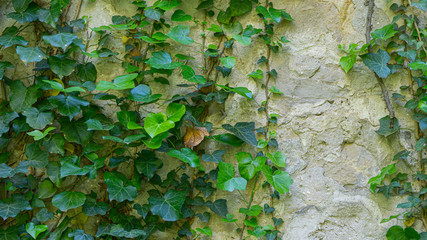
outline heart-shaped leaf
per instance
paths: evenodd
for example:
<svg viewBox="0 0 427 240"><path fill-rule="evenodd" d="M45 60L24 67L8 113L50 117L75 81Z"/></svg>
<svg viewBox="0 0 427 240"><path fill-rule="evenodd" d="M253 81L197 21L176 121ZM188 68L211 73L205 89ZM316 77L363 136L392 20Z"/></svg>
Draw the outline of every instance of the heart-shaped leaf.
<svg viewBox="0 0 427 240"><path fill-rule="evenodd" d="M219 162L218 165L219 169L217 181L217 187L223 190L225 190L231 192L235 190L235 189L240 190L246 190L247 180L241 177L234 177L235 173L234 166L231 164L223 162Z"/></svg>
<svg viewBox="0 0 427 240"><path fill-rule="evenodd" d="M83 205L86 199L86 195L84 193L80 192L65 191L63 192L58 194L53 197L52 201L52 205L56 207L63 212L65 212L69 210L69 209L73 209L79 207Z"/></svg>
<svg viewBox="0 0 427 240"><path fill-rule="evenodd" d="M190 32L189 26L187 25L177 25L171 29L169 33L165 34L172 39L177 42L186 45L191 44L195 41L194 40L187 36Z"/></svg>
<svg viewBox="0 0 427 240"><path fill-rule="evenodd" d="M52 124L54 119L54 116L52 112L42 112L40 111L36 108L30 108L23 112L24 117L25 115L26 117L26 121L29 125L31 127L35 129L43 129L48 125Z"/></svg>
<svg viewBox="0 0 427 240"><path fill-rule="evenodd" d="M148 199L149 204L151 212L155 215L160 216L163 220L168 221L177 221L182 217L181 208L185 200L186 192L182 191L177 191L170 188L164 195L163 197L159 197L151 196Z"/></svg>
<svg viewBox="0 0 427 240"><path fill-rule="evenodd" d="M145 117L144 128L146 131L152 138L161 133L165 132L174 127L175 127L175 123L172 121L167 119L167 118L166 114L160 112L155 114L153 113L148 114L146 118Z"/></svg>
<svg viewBox="0 0 427 240"><path fill-rule="evenodd" d="M133 186L125 186L125 184L123 180L124 176L119 176L122 174L116 173L105 172L104 175L104 179L107 186L107 192L108 190L110 200L117 200L118 202L122 202L126 200L131 201L138 195L137 189Z"/></svg>
<svg viewBox="0 0 427 240"><path fill-rule="evenodd" d="M266 165L264 165L262 169L262 171L267 180L279 193L284 194L285 192L289 192L289 188L293 183L293 181L289 174L290 173L284 172L286 171L277 170L273 173L270 167Z"/></svg>
<svg viewBox="0 0 427 240"><path fill-rule="evenodd" d="M192 150L188 148L182 148L180 151L175 149L170 150L168 153L169 156L175 157L188 164L192 167L200 167L200 160L196 153Z"/></svg>
<svg viewBox="0 0 427 240"><path fill-rule="evenodd" d="M390 68L386 64L390 61L390 57L387 52L380 49L377 53L371 53L365 54L360 56L362 59L365 65L369 67L372 70L381 78L386 78L391 72Z"/></svg>

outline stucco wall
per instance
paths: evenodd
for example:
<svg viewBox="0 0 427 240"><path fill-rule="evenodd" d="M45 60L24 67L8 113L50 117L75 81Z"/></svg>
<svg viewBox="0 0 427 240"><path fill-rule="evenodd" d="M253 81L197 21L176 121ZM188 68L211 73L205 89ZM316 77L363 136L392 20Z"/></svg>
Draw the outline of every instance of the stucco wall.
<svg viewBox="0 0 427 240"><path fill-rule="evenodd" d="M415 141L412 131L402 130L394 136L387 139L374 133L379 126L379 119L388 113L381 95L380 89L372 72L359 61L347 75L338 64L342 54L338 49L338 44L360 43L364 42L367 8L364 0L273 0L275 8L284 8L296 20L291 23L281 23L277 25L277 36L286 35L291 42L271 57L271 68L277 70L279 76L271 82L283 92L283 96L274 96L270 102L270 113L280 114L277 125L271 125L277 132L280 150L288 156L288 170L295 181L289 193L274 201L275 217L283 217L284 223L279 228L282 238L291 240L320 239L336 240L349 239L384 239L387 228L397 222L380 224L380 220L398 212L395 207L399 199L370 194L367 183L369 178L379 173L380 169L391 162L393 155L402 149L413 147ZM246 76L260 67L255 62L268 51L261 40L254 40L249 48L236 43L229 54L237 57L237 64L229 77L220 79L220 84L228 83L232 86L244 86L253 91L257 103L266 99L260 83ZM257 113L257 105L236 94L228 99L223 106L214 106L212 114L208 120L218 126L224 123L234 123L240 121L255 121L258 128L266 123L264 113ZM132 16L135 10L128 0L84 0L79 16L91 16L90 27L110 24L112 15ZM117 60L97 60L98 80L110 80L125 72ZM238 234L234 234L234 225L222 222L218 216L212 215L210 225L214 233L213 239L238 239ZM377 0L372 27L377 28L389 23L393 17L385 0ZM230 193L219 190L214 198L227 197L230 212L239 216L238 209L244 205L236 192ZM403 101L393 103L402 128L413 128L413 122L403 107ZM24 68L15 55L6 52L3 59L16 63L18 67L7 71L6 75L15 80L25 75L29 72L14 70ZM400 92L399 87L407 84L408 78L402 74L395 74L385 81L391 93ZM243 26L250 24L260 28L264 25L254 13L238 18ZM183 0L181 6L187 14L203 17L194 8L199 0ZM175 53L189 53L198 59L202 56L197 53L194 46L186 47L173 45L168 51ZM165 98L185 91L185 88L172 88L165 94L162 84L152 86L154 93L163 93ZM0 4L0 27L4 28L6 20L4 14L10 7L9 1L2 0ZM266 203L270 204L269 189L255 197L255 203L262 206ZM235 164L234 153L242 150L254 152L254 148L246 147L246 149L229 149L224 160ZM124 53L124 47L119 39L107 43L120 53ZM199 27L193 24L190 37L201 43ZM96 220L90 218L85 226L88 232L96 231ZM177 73L169 78L171 85L185 82ZM406 171L417 168L415 163L399 164L399 169ZM158 111L150 105L139 109L142 115ZM217 143L205 141L204 145L209 149L225 148ZM171 239L174 235L166 233L157 233L155 239ZM219 0L214 3L219 9L226 5L227 0ZM105 104L105 111L113 117L115 110ZM171 164L160 171L166 173L168 168L173 168L176 160L170 159ZM73 16L78 1L74 1L69 14ZM82 191L97 184L89 181ZM208 36L207 43L216 43L217 40ZM205 226L196 220L193 227ZM143 201L147 196L139 196L136 201ZM272 220L266 219L260 225ZM87 34L81 34L85 40Z"/></svg>

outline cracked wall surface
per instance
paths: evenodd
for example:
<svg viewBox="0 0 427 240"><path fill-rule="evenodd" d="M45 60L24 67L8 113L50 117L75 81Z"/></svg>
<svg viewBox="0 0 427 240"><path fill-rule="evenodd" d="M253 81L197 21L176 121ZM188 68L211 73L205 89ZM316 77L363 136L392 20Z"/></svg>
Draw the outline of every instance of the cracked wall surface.
<svg viewBox="0 0 427 240"><path fill-rule="evenodd" d="M339 60L343 53L338 50L338 44L364 43L365 25L367 10L363 0L271 0L276 8L284 8L296 20L291 23L281 23L276 26L277 36L285 35L291 42L277 53L271 55L271 68L278 72L278 77L270 83L285 93L280 96L273 96L269 104L270 112L280 114L277 124L270 125L277 133L279 149L288 156L287 170L295 181L289 193L273 201L276 217L283 217L284 223L279 228L282 239L299 240L385 239L386 229L397 222L393 221L381 224L381 220L397 213L396 205L401 199L370 194L367 183L369 179L379 173L380 169L391 162L394 154L404 149L414 148L415 140L412 132L403 129L393 137L387 139L375 133L379 126L379 120L388 113L374 74L360 60L347 75L339 66ZM244 86L252 91L258 103L266 99L260 82L246 76L261 67L255 62L268 51L259 38L248 47L237 44L225 54L237 57L237 63L230 76L219 80L219 84L228 83L232 86ZM233 124L240 121L254 121L257 127L265 125L265 115L257 112L257 105L236 94L228 98L223 106L213 106L211 114L207 120L218 126L225 123ZM111 17L115 15L133 16L135 9L129 0L84 0L79 16L91 16L90 27L111 24ZM125 72L119 62L112 59L95 61L98 72L98 80L109 80ZM214 232L213 239L238 239L238 234L231 234L236 226L221 221L220 217L212 215L210 225ZM393 14L388 8L387 0L377 0L374 12L373 28L379 28L391 22ZM234 153L245 150L255 154L253 147L245 146L239 149L232 148L210 141L204 141L207 150L226 149L225 161L235 164ZM230 193L219 190L212 199L227 197L229 211L239 217L238 209L244 205L237 192ZM408 78L403 74L396 74L385 80L390 93L398 92L406 96L410 93L400 91L399 87L407 84ZM402 128L412 128L414 123L409 113L403 108L404 102L392 102ZM152 84L153 93L162 93L164 98L186 92L186 88L171 88L166 92L161 84ZM201 13L196 10L198 0L183 0L180 7L187 13L202 19ZM248 14L238 18L243 26L250 24L261 29L263 24L255 14ZM164 50L174 53L189 53L200 60L202 56L187 46L173 46ZM269 188L255 196L255 203L262 206L266 203L270 204ZM12 22L3 15L10 6L6 0L0 1L0 22ZM113 51L123 54L125 46L118 40L108 42ZM27 75L28 72L11 69L5 74L14 80ZM191 23L190 37L201 43L199 27ZM414 171L417 163L409 161L398 165L401 171ZM97 221L90 217L84 229L90 233L96 232ZM177 166L176 160L161 156L169 162L160 173L166 173ZM18 64L17 68L24 67L13 54L5 54L4 59ZM185 83L178 73L169 78L171 85ZM138 109L142 115L160 110L148 105ZM88 192L91 187L100 187L90 179L79 191ZM171 239L176 235L158 232L153 239ZM104 102L99 102L113 118L116 110ZM225 7L227 0L214 1L218 8ZM217 39L208 36L207 43L217 44ZM195 220L192 228L204 226L202 222ZM271 219L260 219L260 224L270 224ZM70 16L74 15L76 7L74 2L70 10ZM95 47L96 39L92 39L88 49ZM136 201L144 201L148 196L139 196ZM214 164L208 165L207 170L214 169ZM121 171L126 172L126 165Z"/></svg>

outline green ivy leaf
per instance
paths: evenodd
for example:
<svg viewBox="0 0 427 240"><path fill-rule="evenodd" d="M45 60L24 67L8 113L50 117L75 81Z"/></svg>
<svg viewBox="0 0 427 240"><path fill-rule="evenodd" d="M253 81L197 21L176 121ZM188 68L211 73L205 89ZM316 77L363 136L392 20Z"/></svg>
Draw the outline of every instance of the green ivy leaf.
<svg viewBox="0 0 427 240"><path fill-rule="evenodd" d="M62 58L53 56L50 56L48 59L48 63L52 71L56 74L61 78L65 76L69 76L74 70L76 66L76 61L71 59L66 58Z"/></svg>
<svg viewBox="0 0 427 240"><path fill-rule="evenodd" d="M113 237L124 238L135 238L148 235L147 234L146 230L136 229L128 230L127 226L126 228L119 224L109 224L107 225L100 225L96 234L96 237L100 238L99 237L104 235L108 235Z"/></svg>
<svg viewBox="0 0 427 240"><path fill-rule="evenodd" d="M271 93L283 95L283 91L282 93L279 89L276 88L278 87L272 86L269 90Z"/></svg>
<svg viewBox="0 0 427 240"><path fill-rule="evenodd" d="M37 9L37 14L38 18L40 21L48 24L54 27L57 22L58 22L61 12L61 8L59 4L51 4L49 11L48 9L46 9L42 8L38 10Z"/></svg>
<svg viewBox="0 0 427 240"><path fill-rule="evenodd" d="M14 9L18 12L22 12L26 10L31 2L33 1L31 0L13 0L12 3Z"/></svg>
<svg viewBox="0 0 427 240"><path fill-rule="evenodd" d="M159 52L154 52L152 53L152 57L147 60L146 63L150 65L152 67L158 69L174 69L179 67L183 64L180 62L172 62L172 58L171 58L170 54L164 51L157 51Z"/></svg>
<svg viewBox="0 0 427 240"><path fill-rule="evenodd" d="M25 64L33 62L37 62L41 61L44 57L46 57L45 53L37 47L27 47L17 46L16 49L16 51L20 58Z"/></svg>
<svg viewBox="0 0 427 240"><path fill-rule="evenodd" d="M182 217L181 208L185 200L186 192L182 191L177 191L170 188L163 197L159 197L151 196L148 199L149 204L151 212L155 215L160 216L163 220L168 221L177 221Z"/></svg>
<svg viewBox="0 0 427 240"><path fill-rule="evenodd" d="M211 201L207 201L205 204L205 206L218 215L224 218L227 218L229 214L226 213L228 213L227 204L227 200L223 199L218 199L213 202Z"/></svg>
<svg viewBox="0 0 427 240"><path fill-rule="evenodd" d="M187 45L191 44L195 41L194 40L187 36L190 32L189 26L187 25L178 25L174 27L173 27L170 32L166 34L169 37L175 41L182 44Z"/></svg>
<svg viewBox="0 0 427 240"><path fill-rule="evenodd" d="M96 90L100 91L113 90L123 90L136 87L135 86L135 84L133 80L139 75L136 73L131 73L133 74L128 74L119 76L114 79L113 82L104 81L100 81L96 86Z"/></svg>
<svg viewBox="0 0 427 240"><path fill-rule="evenodd" d="M239 213L242 213L248 216L257 216L261 213L263 209L262 207L258 205L255 205L253 206L249 209L245 208L241 208L239 209Z"/></svg>
<svg viewBox="0 0 427 240"><path fill-rule="evenodd" d="M2 80L4 76L4 74L6 70L6 69L15 67L9 62L0 62L0 80Z"/></svg>
<svg viewBox="0 0 427 240"><path fill-rule="evenodd" d="M9 112L7 113L2 113L0 116L0 135L1 135L9 131L9 124L15 119L19 117L19 115L15 112Z"/></svg>
<svg viewBox="0 0 427 240"><path fill-rule="evenodd" d="M38 197L41 199L46 199L51 197L55 194L57 190L53 183L48 179L46 179L42 182L41 182L38 188Z"/></svg>
<svg viewBox="0 0 427 240"><path fill-rule="evenodd" d="M222 143L224 143L233 146L237 147L240 146L244 143L244 141L232 134L227 133L225 134L214 135L213 138L218 141Z"/></svg>
<svg viewBox="0 0 427 240"><path fill-rule="evenodd" d="M69 209L73 209L79 207L83 205L86 199L86 195L84 193L80 192L64 191L54 196L52 200L52 205L56 207L63 212L65 212L69 210Z"/></svg>
<svg viewBox="0 0 427 240"><path fill-rule="evenodd" d="M277 151L272 154L268 152L267 151L267 156L276 166L285 168L286 166L286 160L287 158L282 152L278 151Z"/></svg>
<svg viewBox="0 0 427 240"><path fill-rule="evenodd" d="M157 5L156 6L161 9L165 11L169 11L176 7L180 5L180 2L177 0L164 0L162 1Z"/></svg>
<svg viewBox="0 0 427 240"><path fill-rule="evenodd" d="M220 58L221 62L222 63L224 67L230 68L230 69L234 67L236 63L236 58L232 56L227 56L229 57L224 57Z"/></svg>
<svg viewBox="0 0 427 240"><path fill-rule="evenodd" d="M174 127L175 127L175 123L172 121L167 119L167 118L166 114L160 112L155 114L153 113L148 114L146 118L145 117L144 128L146 131L152 138L161 133L165 132Z"/></svg>
<svg viewBox="0 0 427 240"><path fill-rule="evenodd" d="M404 229L401 227L396 225L389 228L386 235L387 239L388 240L413 240L420 239L420 235L412 228L408 227Z"/></svg>
<svg viewBox="0 0 427 240"><path fill-rule="evenodd" d="M394 37L394 35L398 32L393 29L393 24L390 24L385 26L380 29L378 29L372 32L371 35L374 39L377 39L386 40L390 38Z"/></svg>
<svg viewBox="0 0 427 240"><path fill-rule="evenodd" d="M38 108L29 108L23 112L23 115L26 116L26 121L29 125L31 127L35 129L44 129L47 125L51 125L53 123L54 117L53 113L51 112L42 112L37 109Z"/></svg>
<svg viewBox="0 0 427 240"><path fill-rule="evenodd" d="M139 173L144 175L145 176L150 179L154 176L155 172L163 166L163 162L155 156L155 153L151 151L146 150L142 150L138 157L134 160L135 167Z"/></svg>
<svg viewBox="0 0 427 240"><path fill-rule="evenodd" d="M196 228L197 231L203 234L208 236L212 236L212 232L211 228L207 227L202 228L204 229L198 228Z"/></svg>
<svg viewBox="0 0 427 240"><path fill-rule="evenodd" d="M47 166L48 162L48 159L49 155L47 151L43 150L41 150L38 144L39 143L31 143L27 145L25 149L25 153L29 162L30 165L36 167L34 168L39 169Z"/></svg>
<svg viewBox="0 0 427 240"><path fill-rule="evenodd" d="M21 45L25 46L29 43L23 37L14 35L15 34L5 34L1 36L0 37L0 45L3 45L5 49L14 45Z"/></svg>
<svg viewBox="0 0 427 240"><path fill-rule="evenodd" d="M86 233L82 230L80 229L75 230L72 234L71 232L68 236L70 237L74 237L74 240L94 240L94 237L91 235Z"/></svg>
<svg viewBox="0 0 427 240"><path fill-rule="evenodd" d="M11 18L21 23L22 24L26 22L33 22L37 20L37 11L39 10L39 6L36 4L31 4L31 2L27 9L23 12L12 12L7 15L8 18Z"/></svg>
<svg viewBox="0 0 427 240"><path fill-rule="evenodd" d="M179 9L180 10L176 10L171 17L171 21L175 21L180 22L188 21L192 19L192 16L190 15L186 15L184 11Z"/></svg>
<svg viewBox="0 0 427 240"><path fill-rule="evenodd" d="M380 49L377 53L371 53L365 54L360 56L362 59L365 65L369 67L372 70L381 78L387 78L387 77L391 72L391 71L387 65L387 64L390 60L390 56L387 52Z"/></svg>
<svg viewBox="0 0 427 240"><path fill-rule="evenodd" d="M36 102L38 97L37 90L35 86L26 87L21 81L17 80L13 81L10 87L10 95L9 97L10 101L10 105L13 111L19 113L29 108Z"/></svg>
<svg viewBox="0 0 427 240"><path fill-rule="evenodd" d="M382 169L380 173L376 176L369 179L368 184L370 184L370 191L375 194L375 190L378 185L382 184L386 176L394 174L396 171L395 164L390 164Z"/></svg>
<svg viewBox="0 0 427 240"><path fill-rule="evenodd" d="M55 127L50 127L48 128L42 132L38 130L30 131L32 132L27 132L28 135L33 136L34 140L37 141L41 139L42 139L47 136L49 132L55 129Z"/></svg>
<svg viewBox="0 0 427 240"><path fill-rule="evenodd" d="M105 215L110 208L109 204L108 204L104 202L96 202L96 193L92 192L91 194L87 195L87 197L85 202L82 208L83 213L88 216L103 215Z"/></svg>
<svg viewBox="0 0 427 240"><path fill-rule="evenodd" d="M21 211L30 210L32 209L28 201L26 200L25 199L23 195L13 195L12 197L12 201L7 203L8 202L0 201L0 217L1 217L5 220L10 217L16 217Z"/></svg>
<svg viewBox="0 0 427 240"><path fill-rule="evenodd" d="M259 79L262 79L263 77L263 71L259 69L256 71L252 72L247 76Z"/></svg>
<svg viewBox="0 0 427 240"><path fill-rule="evenodd" d="M176 122L180 121L183 116L184 116L186 109L184 105L176 103L170 103L167 108L166 110L166 114L168 118L168 120L170 120L174 122Z"/></svg>
<svg viewBox="0 0 427 240"><path fill-rule="evenodd" d="M400 126L397 118L394 118L393 123L393 128L390 128L391 118L387 115L379 120L380 122L380 128L375 132L378 134L387 137L398 131L400 128Z"/></svg>
<svg viewBox="0 0 427 240"><path fill-rule="evenodd" d="M168 152L168 156L175 157L188 164L192 167L200 167L200 160L196 153L192 150L188 148L182 148L180 151L175 149L173 149Z"/></svg>
<svg viewBox="0 0 427 240"><path fill-rule="evenodd" d="M409 50L407 51L398 51L397 54L403 57L409 58L411 61L415 61L417 54L416 50Z"/></svg>
<svg viewBox="0 0 427 240"><path fill-rule="evenodd" d="M412 2L412 6L411 4L412 7L416 7L425 12L427 11L427 0L420 0L417 2Z"/></svg>
<svg viewBox="0 0 427 240"><path fill-rule="evenodd" d="M251 11L252 9L252 3L248 0L230 0L230 7L231 15L234 16L240 16Z"/></svg>
<svg viewBox="0 0 427 240"><path fill-rule="evenodd" d="M90 105L88 104L90 103L86 101L81 98L72 96L70 95L66 96L62 95L56 95L58 96L53 96L48 98L49 102L58 107L58 112L63 116L67 116L71 120L72 118L80 113L81 107Z"/></svg>
<svg viewBox="0 0 427 240"><path fill-rule="evenodd" d="M107 192L108 190L110 200L117 200L118 202L122 202L126 200L131 201L138 195L137 189L133 186L125 186L125 184L122 178L126 178L123 175L122 177L117 173L104 172L104 179L107 186Z"/></svg>
<svg viewBox="0 0 427 240"><path fill-rule="evenodd" d="M90 172L90 168L87 167L81 168L70 162L66 161L61 161L61 165L60 176L62 178L75 175L80 176L88 174Z"/></svg>
<svg viewBox="0 0 427 240"><path fill-rule="evenodd" d="M184 79L185 79L191 82L202 84L206 84L207 81L206 78L200 75L196 75L195 72L192 67L184 65L181 66L182 71L181 73Z"/></svg>
<svg viewBox="0 0 427 240"><path fill-rule="evenodd" d="M90 62L89 63L83 64L78 64L77 67L77 76L82 79L82 80L87 81L95 82L97 78L97 70L94 64Z"/></svg>
<svg viewBox="0 0 427 240"><path fill-rule="evenodd" d="M233 92L238 94L248 99L253 100L253 97L252 92L245 87L238 87L232 88L224 85L216 84L218 86L224 89L224 90Z"/></svg>
<svg viewBox="0 0 427 240"><path fill-rule="evenodd" d="M60 33L56 34L47 36L43 36L43 39L54 47L61 48L65 51L66 48L70 46L74 39L77 39L77 36L75 34L69 33Z"/></svg>
<svg viewBox="0 0 427 240"><path fill-rule="evenodd" d="M211 8L214 4L213 0L206 0L204 1L203 1L198 5L196 9L198 10L202 10Z"/></svg>
<svg viewBox="0 0 427 240"><path fill-rule="evenodd" d="M349 55L351 56L347 56L341 57L340 61L340 65L346 73L353 67L356 61L357 55Z"/></svg>
<svg viewBox="0 0 427 240"><path fill-rule="evenodd" d="M234 177L235 173L234 166L231 164L223 162L219 162L218 165L219 169L217 183L217 187L223 190L225 190L231 192L235 190L235 189L240 190L246 190L247 180L241 177Z"/></svg>
<svg viewBox="0 0 427 240"><path fill-rule="evenodd" d="M262 156L257 156L254 160L252 157L250 153L244 152L240 152L235 155L237 159L238 163L239 172L241 176L247 180L249 180L253 178L257 172L259 172L264 165L266 161L266 158Z"/></svg>
<svg viewBox="0 0 427 240"><path fill-rule="evenodd" d="M144 15L147 17L157 21L159 21L161 16L162 16L162 12L160 10L156 9L149 8L144 11Z"/></svg>
<svg viewBox="0 0 427 240"><path fill-rule="evenodd" d="M246 142L254 146L257 146L257 140L254 131L255 127L255 123L253 122L239 122L234 125L236 126L232 126L229 124L225 124L221 126L226 130L231 132L237 136L237 137Z"/></svg>
<svg viewBox="0 0 427 240"><path fill-rule="evenodd" d="M63 132L66 139L71 142L76 143L83 145L84 145L89 142L92 138L93 133L92 131L88 131L87 126L84 122L84 119L80 119L77 121L71 121L70 122L68 118L61 118L60 117L59 122L61 125L61 131Z"/></svg>
<svg viewBox="0 0 427 240"><path fill-rule="evenodd" d="M279 193L284 194L285 192L289 192L289 188L293 183L293 181L289 174L290 173L284 172L286 171L277 170L273 173L270 167L266 165L264 165L262 169L262 171L267 180Z"/></svg>
<svg viewBox="0 0 427 240"><path fill-rule="evenodd" d="M226 151L224 150L216 150L211 154L203 154L202 157L203 161L208 162L213 162L217 163L221 161L222 161L222 155L226 153Z"/></svg>

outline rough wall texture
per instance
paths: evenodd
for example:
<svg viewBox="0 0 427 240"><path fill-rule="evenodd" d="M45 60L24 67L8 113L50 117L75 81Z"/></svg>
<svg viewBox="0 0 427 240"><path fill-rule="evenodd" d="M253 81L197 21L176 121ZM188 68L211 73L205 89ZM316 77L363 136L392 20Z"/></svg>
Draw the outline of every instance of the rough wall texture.
<svg viewBox="0 0 427 240"><path fill-rule="evenodd" d="M397 222L380 224L380 220L396 213L397 198L386 199L382 196L370 194L367 184L368 179L378 173L382 167L389 163L396 152L414 145L414 135L409 131L401 130L396 137L388 139L377 135L374 131L379 127L378 120L387 114L380 89L372 72L359 61L348 75L338 65L341 53L336 46L356 42L364 42L365 25L367 10L363 0L273 0L275 7L286 9L296 21L289 23L280 23L277 28L278 36L285 35L292 42L272 57L271 69L276 69L279 75L272 83L286 94L273 97L270 103L270 112L280 114L278 124L271 127L277 131L280 148L288 157L288 170L294 180L290 193L273 202L277 216L285 219L280 228L283 239L299 240L306 239L326 239L330 240L355 239L385 239L386 229ZM257 60L266 53L266 46L256 39L249 48L237 44L229 54L237 57L237 64L230 77L220 79L220 83L228 83L232 86L244 86L253 91L257 103L266 99L260 83L247 77L247 74L258 69ZM265 116L256 112L257 106L236 94L228 99L220 111L214 112L208 120L217 125L245 120L256 121L257 127L265 125ZM84 0L79 16L91 16L90 27L110 24L112 15L133 15L134 9L129 0ZM102 60L95 63L100 75L97 80L110 80L124 72L119 62L112 60ZM237 239L233 234L234 226L220 221L219 216L211 216L210 225L214 232L214 239ZM377 0L373 21L375 29L391 22L394 13L389 11L385 0ZM235 215L239 215L238 210L243 204L237 193L230 193L219 190L214 199L227 196L229 208ZM391 92L400 92L399 86L406 85L407 77L403 75L394 75L385 82ZM412 127L412 122L402 106L403 102L393 102L394 106L403 128ZM239 19L243 26L249 24L261 28L263 23L252 13ZM183 0L182 7L188 14L195 15L199 14L194 8L199 0ZM177 88L165 93L161 84L152 87L154 93L162 92L167 97L186 90ZM185 52L201 59L194 46L189 48L181 47L169 50L173 52ZM8 21L3 14L11 6L5 3L0 8L0 22ZM89 232L96 232L96 221L89 219L85 229ZM261 192L255 199L255 204L271 203ZM236 163L233 157L237 150L229 149L225 158L227 162ZM200 43L199 28L193 25L191 37ZM110 43L117 52L123 52L124 47L120 41ZM415 167L415 163L408 162L397 166L404 171ZM18 79L28 73L7 71L8 76ZM207 149L225 148L213 142L205 142ZM166 233L158 233L154 239L173 239ZM177 75L170 78L172 84L178 84L184 81ZM159 111L152 108L142 107L141 114ZM214 1L219 9L226 4L226 0ZM17 62L16 56L5 56L5 60ZM105 110L113 115L115 110L106 106ZM203 226L201 222L195 221L194 227ZM69 14L74 16L75 2ZM175 167L173 159L167 168ZM96 186L96 183L88 182L87 186ZM244 150L253 152L252 147Z"/></svg>

